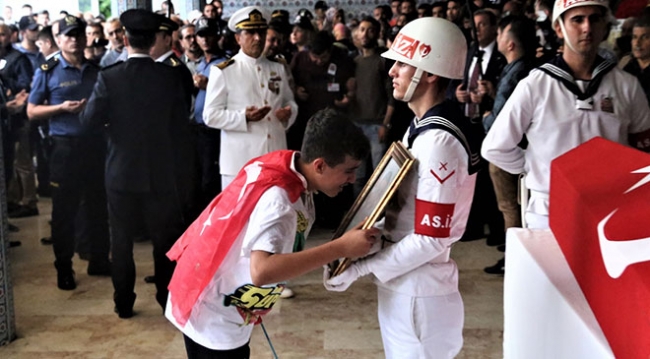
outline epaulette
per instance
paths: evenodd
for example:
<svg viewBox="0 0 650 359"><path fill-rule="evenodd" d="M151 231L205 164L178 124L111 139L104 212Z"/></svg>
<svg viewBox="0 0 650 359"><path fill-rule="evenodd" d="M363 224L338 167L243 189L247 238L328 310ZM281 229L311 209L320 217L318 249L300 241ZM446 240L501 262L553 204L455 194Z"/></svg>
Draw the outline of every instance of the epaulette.
<svg viewBox="0 0 650 359"><path fill-rule="evenodd" d="M51 70L55 67L56 67L59 62L59 60L57 57L53 57L46 62L42 64L41 64L40 68L42 71L47 72Z"/></svg>
<svg viewBox="0 0 650 359"><path fill-rule="evenodd" d="M172 67L176 67L182 65L182 62L174 56L172 55L168 57L162 62L165 64Z"/></svg>
<svg viewBox="0 0 650 359"><path fill-rule="evenodd" d="M234 64L235 60L231 58L231 59L226 60L214 66L216 66L221 70L222 70L231 65Z"/></svg>
<svg viewBox="0 0 650 359"><path fill-rule="evenodd" d="M270 61L279 63L283 65L287 65L287 63L286 59L282 57L277 56L275 57L268 57L267 59Z"/></svg>

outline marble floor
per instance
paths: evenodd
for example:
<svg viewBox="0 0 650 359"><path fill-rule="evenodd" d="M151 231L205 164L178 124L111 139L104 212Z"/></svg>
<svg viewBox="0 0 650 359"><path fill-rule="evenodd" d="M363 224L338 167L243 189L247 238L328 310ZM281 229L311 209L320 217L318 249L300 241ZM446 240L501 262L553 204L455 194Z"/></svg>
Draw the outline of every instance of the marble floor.
<svg viewBox="0 0 650 359"><path fill-rule="evenodd" d="M0 349L0 358L50 358L185 358L182 335L164 319L154 297L155 287L143 281L144 276L154 273L150 243L136 243L134 251L137 265L135 316L128 320L119 319L113 311L111 278L89 277L86 273L86 262L76 258L74 263L78 285L75 291L57 290L52 248L41 244L39 239L49 235L50 202L47 198L39 203L41 216L11 220L22 229L10 239L22 241L22 246L10 249L18 339ZM362 279L344 293L328 293L322 286L322 272L315 271L291 282L290 287L297 293L294 298L281 300L265 319L265 325L279 358L384 358L376 313L376 289L368 279ZM457 244L451 252L460 269L460 288L465 304L464 346L458 358L502 358L503 316L503 277L484 274L481 268L494 264L501 254L481 240ZM274 358L269 345L259 325L255 330L251 342L251 358ZM327 240L330 232L315 230L307 245L317 245Z"/></svg>

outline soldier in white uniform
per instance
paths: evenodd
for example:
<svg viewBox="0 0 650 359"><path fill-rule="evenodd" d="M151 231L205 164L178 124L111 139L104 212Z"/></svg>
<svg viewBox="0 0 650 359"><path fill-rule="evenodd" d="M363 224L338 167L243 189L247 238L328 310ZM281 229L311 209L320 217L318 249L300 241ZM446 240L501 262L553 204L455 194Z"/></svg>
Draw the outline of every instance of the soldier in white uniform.
<svg viewBox="0 0 650 359"><path fill-rule="evenodd" d="M253 6L240 9L231 16L228 25L231 30L236 32L235 37L241 48L238 54L231 59L213 67L210 72L203 116L204 123L210 127L221 129L220 169L222 177L222 188L226 187L242 167L251 159L275 150L286 149L286 131L296 119L297 107L289 83L289 77L283 65L272 61L263 56L267 28L268 28L266 11L259 7Z"/></svg>
<svg viewBox="0 0 650 359"><path fill-rule="evenodd" d="M531 72L529 76L520 82L496 119L482 146L482 156L497 166L513 174L527 172L526 185L532 192L525 216L528 228L548 228L548 204L551 160L597 136L647 151L650 147L650 111L641 86L636 78L616 68L616 63L610 62L597 55L599 43L605 38L607 23L610 17L607 0L556 0L553 15L553 25L557 34L565 43L563 54ZM525 151L517 146L525 135L530 143Z"/></svg>
<svg viewBox="0 0 650 359"><path fill-rule="evenodd" d="M416 165L399 188L397 201L399 208L389 207L383 224L385 236L395 243L370 257L357 261L343 273L326 281L326 289L337 291L344 290L359 277L372 273L378 288L378 315L386 358L454 358L462 347L462 331L464 316L463 304L458 288L458 269L450 254L451 245L460 239L465 230L472 201L480 157L478 153L483 131L480 124L471 124L455 105L445 100L445 93L451 79L462 79L467 48L463 34L452 22L438 18L421 18L410 23L401 30L390 49L381 56L397 61L388 73L393 79L394 98L406 102L416 115L403 139L417 160Z"/></svg>

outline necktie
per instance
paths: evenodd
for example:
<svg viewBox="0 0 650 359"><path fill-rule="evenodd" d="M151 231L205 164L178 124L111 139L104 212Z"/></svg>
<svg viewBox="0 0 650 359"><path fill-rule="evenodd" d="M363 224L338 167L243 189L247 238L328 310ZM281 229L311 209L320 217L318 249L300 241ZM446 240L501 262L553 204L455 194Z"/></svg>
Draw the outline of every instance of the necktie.
<svg viewBox="0 0 650 359"><path fill-rule="evenodd" d="M476 61L468 83L468 91L475 91L478 86L478 81L480 77L482 62L482 57L485 51L478 50L475 57ZM468 102L466 105L466 109L465 114L468 118L472 119L479 116L479 104Z"/></svg>

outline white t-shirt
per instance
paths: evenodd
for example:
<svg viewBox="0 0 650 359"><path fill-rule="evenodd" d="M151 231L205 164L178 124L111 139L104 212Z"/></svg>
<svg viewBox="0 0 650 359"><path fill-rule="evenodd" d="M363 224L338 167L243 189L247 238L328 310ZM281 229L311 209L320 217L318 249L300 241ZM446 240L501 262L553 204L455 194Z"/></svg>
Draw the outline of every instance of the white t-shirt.
<svg viewBox="0 0 650 359"><path fill-rule="evenodd" d="M244 320L235 306L225 306L224 299L235 292L241 286L252 283L250 271L250 256L252 251L263 251L271 253L291 253L297 233L299 215L301 220L307 219L307 225L304 235L308 235L315 217L312 195L306 192L294 203L290 202L287 192L279 187L271 187L260 198L243 230L237 238L232 250L228 254L208 285L199 297L185 326L180 326L172 315L171 295L168 299L165 315L176 327L195 342L207 348L215 350L227 350L241 347L249 341L253 328L253 324L243 325Z"/></svg>

